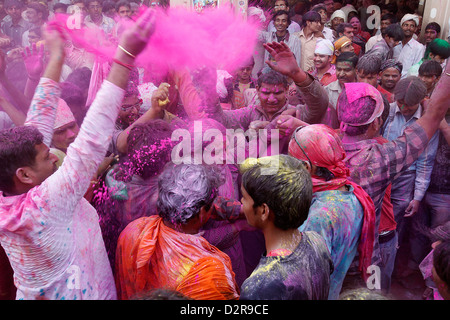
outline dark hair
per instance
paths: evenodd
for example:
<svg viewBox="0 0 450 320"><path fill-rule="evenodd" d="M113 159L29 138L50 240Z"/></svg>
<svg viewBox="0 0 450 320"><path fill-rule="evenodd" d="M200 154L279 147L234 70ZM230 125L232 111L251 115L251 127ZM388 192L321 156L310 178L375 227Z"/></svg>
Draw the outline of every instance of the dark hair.
<svg viewBox="0 0 450 320"><path fill-rule="evenodd" d="M390 13L385 13L387 14L382 15L380 21L387 20L388 20L392 23L390 24L395 24L397 21L397 19L395 15Z"/></svg>
<svg viewBox="0 0 450 320"><path fill-rule="evenodd" d="M411 76L400 80L396 85L394 89L394 96L396 101L404 100L405 104L409 106L413 106L419 104L425 97L427 93L427 88L423 81L417 77Z"/></svg>
<svg viewBox="0 0 450 320"><path fill-rule="evenodd" d="M127 8L131 9L130 3L129 2L125 0L121 0L116 3L115 8L117 12L119 11L120 7L129 7Z"/></svg>
<svg viewBox="0 0 450 320"><path fill-rule="evenodd" d="M218 189L223 182L220 170L217 166L189 164L175 164L169 161L158 179L159 192L157 202L157 207L159 215L166 221L176 225L181 225L187 223L190 219L195 217L199 214L202 207L208 210L216 197Z"/></svg>
<svg viewBox="0 0 450 320"><path fill-rule="evenodd" d="M42 15L42 20L47 21L49 15L49 11L47 7L41 3L31 3L27 5L27 9L28 8L34 9L37 13L41 13Z"/></svg>
<svg viewBox="0 0 450 320"><path fill-rule="evenodd" d="M404 34L403 30L399 24L395 23L390 25L384 30L383 34L382 32L382 37L388 36L388 37L392 38L396 41L402 41L404 38Z"/></svg>
<svg viewBox="0 0 450 320"><path fill-rule="evenodd" d="M336 57L336 64L339 62L348 62L352 64L353 68L356 68L358 64L359 59L357 55L353 52L344 52L342 53Z"/></svg>
<svg viewBox="0 0 450 320"><path fill-rule="evenodd" d="M336 32L338 35L339 38L339 35L344 33L346 27L347 28L352 28L353 30L353 26L349 23L343 23L339 24L336 28Z"/></svg>
<svg viewBox="0 0 450 320"><path fill-rule="evenodd" d="M5 0L4 3L4 8L7 9L11 7L15 6L19 8L24 8L25 6L24 2L19 0Z"/></svg>
<svg viewBox="0 0 450 320"><path fill-rule="evenodd" d="M127 154L129 159L131 174L141 176L144 180L159 174L170 159L173 144L171 140L172 128L166 121L158 119L142 124L137 124L131 129L127 140Z"/></svg>
<svg viewBox="0 0 450 320"><path fill-rule="evenodd" d="M85 6L88 7L89 7L89 5L93 2L98 2L102 7L103 3L103 0L84 0Z"/></svg>
<svg viewBox="0 0 450 320"><path fill-rule="evenodd" d="M70 82L78 86L83 92L87 92L89 89L91 76L92 72L89 68L85 67L81 67L74 70L70 73L66 79L67 82Z"/></svg>
<svg viewBox="0 0 450 320"><path fill-rule="evenodd" d="M282 85L286 88L290 87L289 86L287 79L285 76L278 72L273 70L268 71L270 72L264 73L263 73L259 76L257 82L259 88L263 83L273 85Z"/></svg>
<svg viewBox="0 0 450 320"><path fill-rule="evenodd" d="M281 15L287 15L287 22L289 26L291 22L291 20L289 14L290 13L284 10L278 10L280 11L276 11L273 16L272 19L274 21L277 19L275 18Z"/></svg>
<svg viewBox="0 0 450 320"><path fill-rule="evenodd" d="M308 21L313 22L321 22L321 17L319 13L315 11L309 11L303 15L302 22L302 27L303 29L306 25L307 20Z"/></svg>
<svg viewBox="0 0 450 320"><path fill-rule="evenodd" d="M435 247L433 254L433 265L435 269L436 273L442 281L446 283L447 287L447 290L450 290L450 240L445 240Z"/></svg>
<svg viewBox="0 0 450 320"><path fill-rule="evenodd" d="M326 8L324 4L322 3L321 3L314 5L311 9L311 11L314 11L318 13L321 9L322 10L326 11Z"/></svg>
<svg viewBox="0 0 450 320"><path fill-rule="evenodd" d="M351 103L348 102L348 100L345 88L343 90L339 96L338 101L338 117L339 121L344 122L350 125L346 127L345 133L349 136L357 136L366 133L370 125L370 124L359 126L350 126L353 124L357 124L366 122L370 118L374 112L376 105L375 100L370 97L364 97L357 100Z"/></svg>
<svg viewBox="0 0 450 320"><path fill-rule="evenodd" d="M442 59L446 59L450 57L450 44L446 41L442 39L434 39L429 45L429 51L435 55L439 55Z"/></svg>
<svg viewBox="0 0 450 320"><path fill-rule="evenodd" d="M437 23L435 22L431 22L430 24L429 22L425 28L425 30L431 29L435 31L439 34L441 31L441 26Z"/></svg>
<svg viewBox="0 0 450 320"><path fill-rule="evenodd" d="M363 55L358 61L356 68L358 71L362 71L364 75L365 74L378 74L380 71L382 62L381 58L377 55Z"/></svg>
<svg viewBox="0 0 450 320"><path fill-rule="evenodd" d="M114 9L114 11L116 7L115 2L108 0L107 0L102 3L102 11L105 12L109 11L110 9Z"/></svg>
<svg viewBox="0 0 450 320"><path fill-rule="evenodd" d="M43 143L43 136L37 128L30 126L22 126L0 131L0 163L2 164L0 167L0 191L10 193L14 190L14 177L18 168L34 165L37 153L35 146Z"/></svg>
<svg viewBox="0 0 450 320"><path fill-rule="evenodd" d="M434 76L439 77L442 75L442 71L443 71L442 67L437 61L431 60L425 60L420 66L418 72L419 76Z"/></svg>
<svg viewBox="0 0 450 320"><path fill-rule="evenodd" d="M274 212L274 224L278 229L286 230L300 227L307 218L312 199L312 182L310 174L306 169L302 161L288 155L280 155L278 156L259 158L256 165L248 164L244 163L241 167L242 177L242 186L253 200L255 208L265 203ZM277 161L277 167L273 166L272 160ZM262 170L271 170L272 168L275 170L265 172ZM265 162L263 159L271 160Z"/></svg>
<svg viewBox="0 0 450 320"><path fill-rule="evenodd" d="M64 3L59 2L55 4L54 3L53 10L54 11L58 9L63 9L65 13L66 12L67 12L68 5Z"/></svg>

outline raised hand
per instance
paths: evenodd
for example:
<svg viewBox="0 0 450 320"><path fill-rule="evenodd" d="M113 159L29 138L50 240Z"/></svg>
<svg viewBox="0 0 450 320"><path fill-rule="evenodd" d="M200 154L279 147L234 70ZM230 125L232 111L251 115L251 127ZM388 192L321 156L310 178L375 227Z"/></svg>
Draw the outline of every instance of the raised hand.
<svg viewBox="0 0 450 320"><path fill-rule="evenodd" d="M124 49L121 49L122 53L126 53L128 56L135 57L142 52L145 48L150 38L154 31L155 12L152 8L147 8L143 13L136 21L133 25L124 31L118 44Z"/></svg>
<svg viewBox="0 0 450 320"><path fill-rule="evenodd" d="M283 42L272 42L263 44L264 48L268 51L275 61L275 62L270 61L266 61L270 68L284 75L293 79L297 83L303 82L307 77L305 73L298 65L293 53L287 45Z"/></svg>
<svg viewBox="0 0 450 320"><path fill-rule="evenodd" d="M44 69L44 47L42 44L38 49L34 43L32 46L28 47L21 51L22 56L28 75L28 77L35 80L40 78Z"/></svg>

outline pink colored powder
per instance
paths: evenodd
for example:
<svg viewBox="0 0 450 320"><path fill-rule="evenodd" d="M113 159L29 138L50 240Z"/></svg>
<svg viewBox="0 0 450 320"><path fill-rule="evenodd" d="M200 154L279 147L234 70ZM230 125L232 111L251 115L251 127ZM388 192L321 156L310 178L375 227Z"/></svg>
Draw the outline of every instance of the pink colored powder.
<svg viewBox="0 0 450 320"><path fill-rule="evenodd" d="M228 8L219 8L211 10L205 10L200 14L181 7L176 7L168 10L156 9L156 15L155 30L146 48L137 59L136 65L144 68L157 67L164 70L168 68L172 69L185 68L194 69L205 66L219 69L232 70L251 57L254 51L259 31L257 25L246 21L236 15ZM90 29L71 29L65 24L66 17L58 15L57 20L61 23L76 45L96 54L97 57L111 60L117 47L114 39L110 39Z"/></svg>

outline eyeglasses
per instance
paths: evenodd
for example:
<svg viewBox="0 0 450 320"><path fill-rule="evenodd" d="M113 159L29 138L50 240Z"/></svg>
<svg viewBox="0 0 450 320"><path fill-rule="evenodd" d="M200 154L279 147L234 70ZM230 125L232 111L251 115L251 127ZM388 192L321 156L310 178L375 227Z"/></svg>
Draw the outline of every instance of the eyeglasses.
<svg viewBox="0 0 450 320"><path fill-rule="evenodd" d="M122 111L129 111L133 108L137 108L135 109L139 110L143 103L143 101L144 100L140 99L139 100L136 104L130 105L122 105L121 108Z"/></svg>
<svg viewBox="0 0 450 320"><path fill-rule="evenodd" d="M286 5L284 4L280 5L275 5L274 8L286 7Z"/></svg>
<svg viewBox="0 0 450 320"><path fill-rule="evenodd" d="M296 136L296 133L306 126L301 126L296 128L293 134L293 137L303 153L306 157L309 163L310 167L311 169L312 167L312 163L310 159L305 151L298 140Z"/></svg>

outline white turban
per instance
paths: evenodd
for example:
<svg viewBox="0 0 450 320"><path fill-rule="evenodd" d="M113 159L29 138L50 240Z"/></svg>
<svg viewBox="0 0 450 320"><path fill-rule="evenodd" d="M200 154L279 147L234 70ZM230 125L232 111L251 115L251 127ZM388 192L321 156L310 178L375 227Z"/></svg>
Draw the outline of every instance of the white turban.
<svg viewBox="0 0 450 320"><path fill-rule="evenodd" d="M330 18L330 20L331 22L334 18L338 17L344 19L344 23L348 22L347 21L347 18L345 12L341 10L338 10L334 11Z"/></svg>
<svg viewBox="0 0 450 320"><path fill-rule="evenodd" d="M332 56L334 53L334 46L330 40L326 39L319 39L316 44L315 51L316 54L327 55Z"/></svg>
<svg viewBox="0 0 450 320"><path fill-rule="evenodd" d="M407 21L412 20L416 23L416 26L419 26L419 17L417 15L413 14L405 14L401 20L401 21L400 25L404 25L402 24Z"/></svg>

